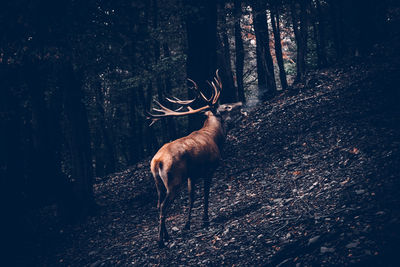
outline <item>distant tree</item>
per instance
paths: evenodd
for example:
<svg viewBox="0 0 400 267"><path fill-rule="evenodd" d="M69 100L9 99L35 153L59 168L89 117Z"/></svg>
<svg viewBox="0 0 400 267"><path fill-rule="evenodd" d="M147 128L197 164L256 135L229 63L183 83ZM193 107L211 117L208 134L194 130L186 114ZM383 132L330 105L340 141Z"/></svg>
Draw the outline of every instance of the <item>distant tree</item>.
<svg viewBox="0 0 400 267"><path fill-rule="evenodd" d="M236 68L235 66L236 72L236 77L238 97L240 101L244 102L246 101L245 97L243 80L244 58L244 49L242 35L242 31L240 23L242 14L242 8L240 0L234 0L234 18L235 40L235 44Z"/></svg>
<svg viewBox="0 0 400 267"><path fill-rule="evenodd" d="M308 17L307 12L308 0L299 0L300 12L299 15L296 1L291 1L291 10L293 29L295 37L297 48L296 67L297 71L295 81L296 82L302 81L306 70L307 43L308 35Z"/></svg>
<svg viewBox="0 0 400 267"><path fill-rule="evenodd" d="M221 93L220 101L223 103L231 103L237 101L237 91L234 84L232 69L231 60L230 46L228 36L228 30L229 30L226 19L227 14L224 2L220 4L218 9L219 21L220 26L217 35L217 45L218 63L218 67L220 70L220 74L224 88L224 89Z"/></svg>
<svg viewBox="0 0 400 267"><path fill-rule="evenodd" d="M271 22L274 36L274 40L275 54L279 69L279 72L282 90L286 90L288 86L287 81L286 72L284 66L282 51L281 39L280 34L280 27L279 10L278 3L273 3L271 7Z"/></svg>
<svg viewBox="0 0 400 267"><path fill-rule="evenodd" d="M254 0L252 3L253 18L253 22L256 39L257 68L258 85L260 92L260 99L266 100L274 96L276 92L276 86L274 74L274 70L272 58L270 50L269 39L269 34L266 13L266 6L264 1L260 0Z"/></svg>
<svg viewBox="0 0 400 267"><path fill-rule="evenodd" d="M340 59L344 56L346 49L344 38L343 11L343 0L329 0L331 25L333 33L333 41L336 54L336 60Z"/></svg>
<svg viewBox="0 0 400 267"><path fill-rule="evenodd" d="M167 118L168 129L169 135L169 140L174 140L177 138L176 125L175 120L172 118ZM172 93L172 89L171 80L170 74L167 73L164 78L164 84L165 88L164 90L167 95L169 95ZM169 48L168 43L164 42L163 45L164 58L169 58L171 55Z"/></svg>
<svg viewBox="0 0 400 267"><path fill-rule="evenodd" d="M60 87L63 98L63 103L67 126L66 137L71 157L72 169L72 176L75 180L73 186L77 203L76 207L82 215L86 215L92 212L96 206L93 194L93 179L92 156L89 132L88 120L86 108L83 102L84 97L83 92L83 84L82 77L67 60L64 64L60 72Z"/></svg>
<svg viewBox="0 0 400 267"><path fill-rule="evenodd" d="M216 2L211 0L204 1L186 0L186 12L187 42L188 44L186 69L187 67L187 76L198 83L201 88L207 88L208 86L205 80L210 80L214 76L216 68L216 48L217 42L216 38L217 34L217 9ZM201 127L201 119L196 116L192 116L189 120L189 129L193 130ZM189 89L189 97L195 97L194 93Z"/></svg>
<svg viewBox="0 0 400 267"><path fill-rule="evenodd" d="M318 67L325 67L327 64L326 44L325 35L325 22L323 17L323 13L320 0L314 0L315 8L315 14L313 23L314 33L314 41L316 42L317 50L318 63Z"/></svg>

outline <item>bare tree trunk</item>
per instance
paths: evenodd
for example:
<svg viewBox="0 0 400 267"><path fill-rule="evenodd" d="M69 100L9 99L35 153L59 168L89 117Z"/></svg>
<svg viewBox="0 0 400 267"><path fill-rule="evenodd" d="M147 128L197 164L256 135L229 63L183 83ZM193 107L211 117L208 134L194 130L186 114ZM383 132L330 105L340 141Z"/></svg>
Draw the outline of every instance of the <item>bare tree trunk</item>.
<svg viewBox="0 0 400 267"><path fill-rule="evenodd" d="M225 7L223 2L220 6L220 10L219 15L220 13L221 30L220 34L217 34L217 46L219 66L221 69L220 73L223 86L224 84L224 89L221 93L220 99L221 103L231 103L237 101L237 94L233 79L233 76L231 62L230 48L229 41L227 33L228 29L226 21L226 12Z"/></svg>
<svg viewBox="0 0 400 267"><path fill-rule="evenodd" d="M333 0L329 1L330 5L330 9L333 31L333 35L334 45L336 52L336 58L339 59L343 58L344 55L346 50L343 34L343 20L342 7L343 3L342 0Z"/></svg>
<svg viewBox="0 0 400 267"><path fill-rule="evenodd" d="M157 72L155 73L156 77L156 83L158 98L160 102L164 105L166 105L166 101L164 99L164 95L162 81L159 73ZM158 24L158 4L157 0L152 0L153 9L152 12L153 17L152 19L153 25L153 29L157 29L159 25ZM160 58L160 42L156 39L155 38L153 44L154 54L154 61L156 65L159 62ZM168 132L168 124L166 120L161 120L161 124L162 126L163 132ZM169 136L163 133L162 138L162 142L165 143L169 141Z"/></svg>
<svg viewBox="0 0 400 267"><path fill-rule="evenodd" d="M104 175L115 172L116 154L115 147L111 130L109 127L107 120L107 115L104 109L104 92L102 91L102 87L101 83L98 83L95 89L96 91L96 108L98 115L99 131L99 135L103 138L99 141L104 145L104 149L97 152L96 155L101 154L101 160L99 164L103 164L101 166L97 166L98 162L96 156L96 175L99 167L101 168Z"/></svg>
<svg viewBox="0 0 400 267"><path fill-rule="evenodd" d="M216 2L212 0L203 1L191 0L187 0L186 3L187 18L186 16L187 38L188 45L187 54L187 76L191 79L197 82L200 88L207 88L206 80L210 79L215 75L216 65L216 36L217 14ZM199 116L191 116L189 119L189 132L198 129L202 126L202 118ZM194 97L194 93L189 89L189 97Z"/></svg>
<svg viewBox="0 0 400 267"><path fill-rule="evenodd" d="M88 119L86 109L83 102L82 81L82 77L78 76L70 62L66 62L64 67L60 86L63 93L65 114L67 121L67 131L66 135L68 140L72 162L72 175L75 179L74 187L79 209L82 215L86 215L91 212L93 212L95 205L96 207L93 195L93 174Z"/></svg>
<svg viewBox="0 0 400 267"><path fill-rule="evenodd" d="M275 47L275 53L279 69L280 80L281 82L282 90L286 90L288 86L287 81L286 72L284 66L282 51L280 32L279 17L279 12L278 8L275 4L271 9L271 19L272 27L274 35Z"/></svg>
<svg viewBox="0 0 400 267"><path fill-rule="evenodd" d="M63 220L73 220L80 212L74 200L76 194L72 191L72 187L67 178L61 171L61 152L62 134L60 122L62 101L60 95L52 97L59 98L59 102L51 108L48 108L45 100L46 74L47 69L43 70L41 64L29 62L25 64L24 76L28 87L32 111L31 126L31 145L28 149L28 170L29 175L28 179L25 183L28 190L27 195L40 205L49 201L55 201L58 205L58 210L60 215ZM32 205L32 203L26 203L27 206Z"/></svg>
<svg viewBox="0 0 400 267"><path fill-rule="evenodd" d="M166 119L167 121L169 136L169 140L174 140L177 138L176 125L175 120L172 118L167 117ZM164 77L164 81L165 89L166 94L171 94L172 90L171 79L169 75L170 74L166 74L166 77ZM170 51L167 43L163 43L163 47L164 57L170 57Z"/></svg>
<svg viewBox="0 0 400 267"><path fill-rule="evenodd" d="M299 82L303 80L306 70L306 65L307 43L307 35L308 29L307 16L307 12L306 8L307 0L300 0L300 15L297 14L297 10L296 5L292 0L291 4L291 8L293 28L295 36L297 48L297 53L296 66L297 72L295 82Z"/></svg>
<svg viewBox="0 0 400 267"><path fill-rule="evenodd" d="M328 64L327 60L326 49L325 30L325 26L324 22L323 17L320 0L315 0L317 14L318 22L317 32L318 32L317 36L319 47L319 61L320 67L324 67Z"/></svg>
<svg viewBox="0 0 400 267"><path fill-rule="evenodd" d="M235 35L235 42L236 64L236 78L238 95L238 99L244 103L246 101L244 91L243 75L244 63L244 49L240 23L241 19L242 11L241 1L239 0L235 0L234 3Z"/></svg>
<svg viewBox="0 0 400 267"><path fill-rule="evenodd" d="M155 152L159 147L158 141L155 135L154 130L153 128L148 126L144 122L145 128L144 132L144 136L146 151L145 155L149 155ZM153 87L151 82L149 82L147 87L147 91L145 95L144 90L145 89L139 89L139 97L143 102L143 106L144 110L150 110L152 95Z"/></svg>
<svg viewBox="0 0 400 267"><path fill-rule="evenodd" d="M253 15L253 21L256 38L257 45L256 49L257 57L257 66L258 82L260 93L260 100L266 100L274 96L276 92L276 86L274 74L273 64L272 57L270 52L268 27L266 13L266 9L262 1L256 0L252 3Z"/></svg>
<svg viewBox="0 0 400 267"><path fill-rule="evenodd" d="M130 88L129 92L130 106L129 119L130 123L130 147L129 151L130 165L138 161L143 158L144 151L143 138L143 127L147 127L144 120L140 115L139 109L140 103L139 98L137 94L138 90L143 90L140 88Z"/></svg>

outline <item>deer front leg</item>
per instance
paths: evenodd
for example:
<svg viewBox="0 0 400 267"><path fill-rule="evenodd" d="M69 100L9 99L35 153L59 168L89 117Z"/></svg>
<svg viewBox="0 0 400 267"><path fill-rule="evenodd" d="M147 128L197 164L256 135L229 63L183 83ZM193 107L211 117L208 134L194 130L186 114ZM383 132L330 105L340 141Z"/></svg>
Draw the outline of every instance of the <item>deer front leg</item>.
<svg viewBox="0 0 400 267"><path fill-rule="evenodd" d="M186 230L190 230L191 213L193 206L194 200L195 186L191 178L188 178L188 186L189 204L188 209L187 220L184 229Z"/></svg>

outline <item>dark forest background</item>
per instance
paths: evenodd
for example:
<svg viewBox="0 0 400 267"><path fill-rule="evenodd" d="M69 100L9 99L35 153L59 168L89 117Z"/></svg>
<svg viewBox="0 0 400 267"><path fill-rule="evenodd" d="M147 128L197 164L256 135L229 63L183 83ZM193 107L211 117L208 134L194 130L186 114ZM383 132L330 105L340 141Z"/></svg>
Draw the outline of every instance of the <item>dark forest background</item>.
<svg viewBox="0 0 400 267"><path fill-rule="evenodd" d="M308 70L324 68L350 58L356 60L369 55L377 44L390 38L398 12L397 0L255 0L249 1L139 0L122 1L92 0L84 1L64 0L54 1L16 0L2 3L0 11L0 37L1 139L1 185L8 221L13 224L20 222L27 212L51 204L57 204L57 217L67 222L82 218L96 210L93 194L93 180L124 169L153 154L164 143L182 136L200 126L201 118L166 119L149 128L144 113L151 108L153 98L163 100L165 96L191 97L186 78L194 79L203 89L219 68L223 84L221 103L242 101L249 107L278 95L284 90L293 90L293 84L304 82L304 76Z"/></svg>

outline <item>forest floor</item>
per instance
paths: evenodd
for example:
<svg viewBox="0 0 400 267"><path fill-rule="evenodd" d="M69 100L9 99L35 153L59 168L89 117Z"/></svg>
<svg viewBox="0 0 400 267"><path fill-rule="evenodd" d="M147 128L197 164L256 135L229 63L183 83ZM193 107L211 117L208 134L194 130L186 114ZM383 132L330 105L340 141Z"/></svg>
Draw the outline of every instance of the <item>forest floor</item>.
<svg viewBox="0 0 400 267"><path fill-rule="evenodd" d="M100 207L99 213L78 225L53 230L43 237L43 253L37 257L37 264L43 266L102 266L125 265L145 266L150 265L234 265L301 266L326 265L395 266L399 262L400 242L400 96L399 90L400 78L399 57L388 56L383 51L364 60L344 63L308 74L306 82L236 118L235 126L229 131L223 154L223 162L214 175L210 198L210 225L208 229L201 228L202 208L202 192L198 186L191 231L182 231L188 201L186 186L176 198L170 210L167 225L171 238L166 248L159 249L157 245L158 215L154 182L150 172L148 159L123 172L97 179L94 186L96 200Z"/></svg>

